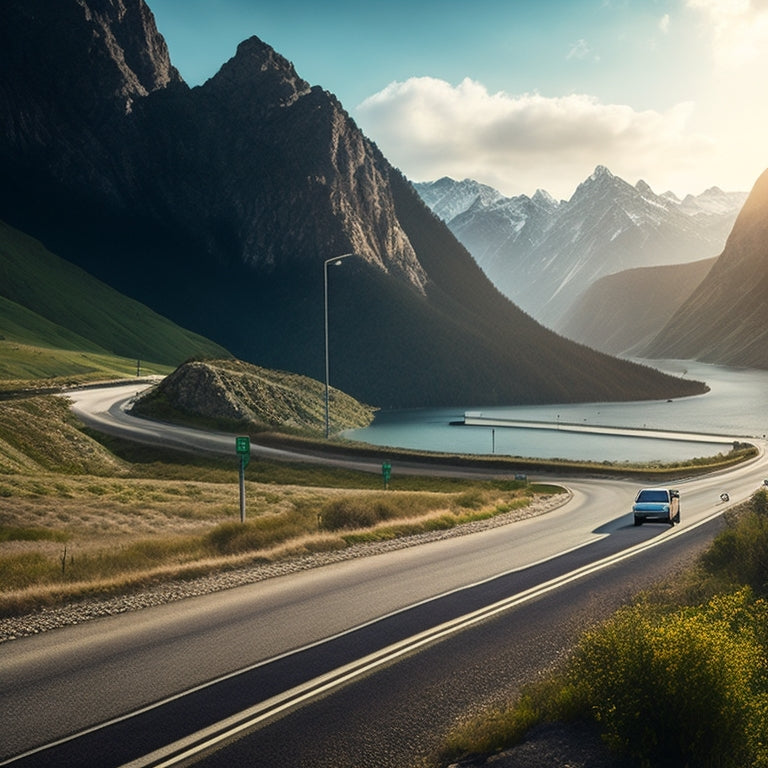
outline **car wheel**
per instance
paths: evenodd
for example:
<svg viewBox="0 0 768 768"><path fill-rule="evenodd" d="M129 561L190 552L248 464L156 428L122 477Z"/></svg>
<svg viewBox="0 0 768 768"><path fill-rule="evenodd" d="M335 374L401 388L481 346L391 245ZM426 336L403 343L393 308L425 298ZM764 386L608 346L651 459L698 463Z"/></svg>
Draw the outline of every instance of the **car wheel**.
<svg viewBox="0 0 768 768"><path fill-rule="evenodd" d="M638 526L642 525L643 521L643 519L636 516L634 518L634 525L637 526Z"/></svg>

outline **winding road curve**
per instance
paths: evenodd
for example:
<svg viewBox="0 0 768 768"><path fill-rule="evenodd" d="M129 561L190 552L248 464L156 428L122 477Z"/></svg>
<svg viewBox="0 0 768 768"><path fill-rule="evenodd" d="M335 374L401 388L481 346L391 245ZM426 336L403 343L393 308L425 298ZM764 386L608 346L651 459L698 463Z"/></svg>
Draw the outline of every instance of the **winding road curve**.
<svg viewBox="0 0 768 768"><path fill-rule="evenodd" d="M204 765L405 766L464 706L508 692L567 648L573 624L586 613L597 614L711 539L724 506L718 496L727 489L733 505L749 497L768 474L764 443L759 446L759 457L727 472L676 482L682 497L682 525L633 527L629 507L637 484L619 480L567 480L570 501L548 514L479 533L359 559L1 644L3 716L0 720L0 765L95 765L168 766L202 760ZM233 435L207 433L135 419L123 413L126 401L137 391L135 386L72 393L73 409L90 426L115 435L232 455ZM252 446L272 457L305 461L308 457ZM348 466L379 472L378 463L344 462ZM505 664L516 674L487 674ZM56 749L41 748L63 739Z"/></svg>

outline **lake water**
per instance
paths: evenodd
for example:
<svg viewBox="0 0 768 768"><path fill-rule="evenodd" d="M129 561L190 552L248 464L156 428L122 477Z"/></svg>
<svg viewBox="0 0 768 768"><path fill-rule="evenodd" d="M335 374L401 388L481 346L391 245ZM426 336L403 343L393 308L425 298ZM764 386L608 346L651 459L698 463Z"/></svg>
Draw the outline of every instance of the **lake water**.
<svg viewBox="0 0 768 768"><path fill-rule="evenodd" d="M729 368L691 361L658 360L641 362L672 374L705 381L711 389L704 395L667 401L648 401L629 403L566 404L539 406L477 407L470 403L465 408L417 409L379 412L369 428L345 431L345 437L377 445L454 453L503 455L602 461L667 461L713 455L729 449L730 445L722 441L709 443L563 432L556 429L560 423L684 431L731 437L764 437L768 431L768 371ZM451 423L463 420L465 411L481 412L484 416L552 423L552 430L458 426Z"/></svg>

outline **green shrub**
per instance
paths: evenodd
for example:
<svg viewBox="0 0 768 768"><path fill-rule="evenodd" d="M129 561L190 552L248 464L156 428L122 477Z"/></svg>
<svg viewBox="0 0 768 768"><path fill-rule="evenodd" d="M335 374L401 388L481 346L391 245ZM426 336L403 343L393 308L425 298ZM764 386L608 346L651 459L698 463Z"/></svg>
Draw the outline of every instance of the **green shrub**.
<svg viewBox="0 0 768 768"><path fill-rule="evenodd" d="M754 512L759 516L764 518L768 517L768 489L764 488L761 488L753 495L750 501Z"/></svg>
<svg viewBox="0 0 768 768"><path fill-rule="evenodd" d="M716 536L709 550L703 555L701 560L704 570L710 574L736 587L747 585L760 597L768 597L768 492L764 489L760 489L752 497L746 511L730 522L729 527Z"/></svg>
<svg viewBox="0 0 768 768"><path fill-rule="evenodd" d="M67 541L70 535L65 532L44 528L30 527L26 528L10 526L0 526L0 542L15 541L41 541L45 540L58 541Z"/></svg>
<svg viewBox="0 0 768 768"><path fill-rule="evenodd" d="M722 768L768 765L768 667L764 642L768 608L764 601L752 601L748 589L736 594L715 598L703 608L665 613L644 603L621 611L600 628L584 636L577 649L568 675L583 709L590 711L611 745L641 764Z"/></svg>
<svg viewBox="0 0 768 768"><path fill-rule="evenodd" d="M485 504L485 493L478 489L474 490L466 491L457 495L454 501L454 503L457 507L465 509L479 509Z"/></svg>

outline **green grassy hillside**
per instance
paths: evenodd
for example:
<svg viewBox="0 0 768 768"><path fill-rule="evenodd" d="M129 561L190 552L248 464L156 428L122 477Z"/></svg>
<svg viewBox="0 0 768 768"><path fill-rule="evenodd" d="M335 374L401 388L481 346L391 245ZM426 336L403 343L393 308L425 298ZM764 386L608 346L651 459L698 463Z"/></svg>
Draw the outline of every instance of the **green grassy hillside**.
<svg viewBox="0 0 768 768"><path fill-rule="evenodd" d="M48 320L35 312L7 298L0 296L0 330L4 341L10 341L32 346L105 353L106 350L76 333Z"/></svg>
<svg viewBox="0 0 768 768"><path fill-rule="evenodd" d="M137 360L108 354L55 349L20 344L10 341L0 341L0 394L21 390L34 390L41 391L113 379L134 377L137 373ZM140 375L167 375L173 367L160 364L146 363L141 361Z"/></svg>
<svg viewBox="0 0 768 768"><path fill-rule="evenodd" d="M0 221L0 379L28 379L66 376L90 370L113 367L108 358L123 358L115 363L119 371L127 367L135 372L137 360L172 368L192 356L225 357L229 353L213 342L178 326L138 302L124 296L79 268L49 252L41 243ZM53 350L65 350L66 354L54 353Z"/></svg>

